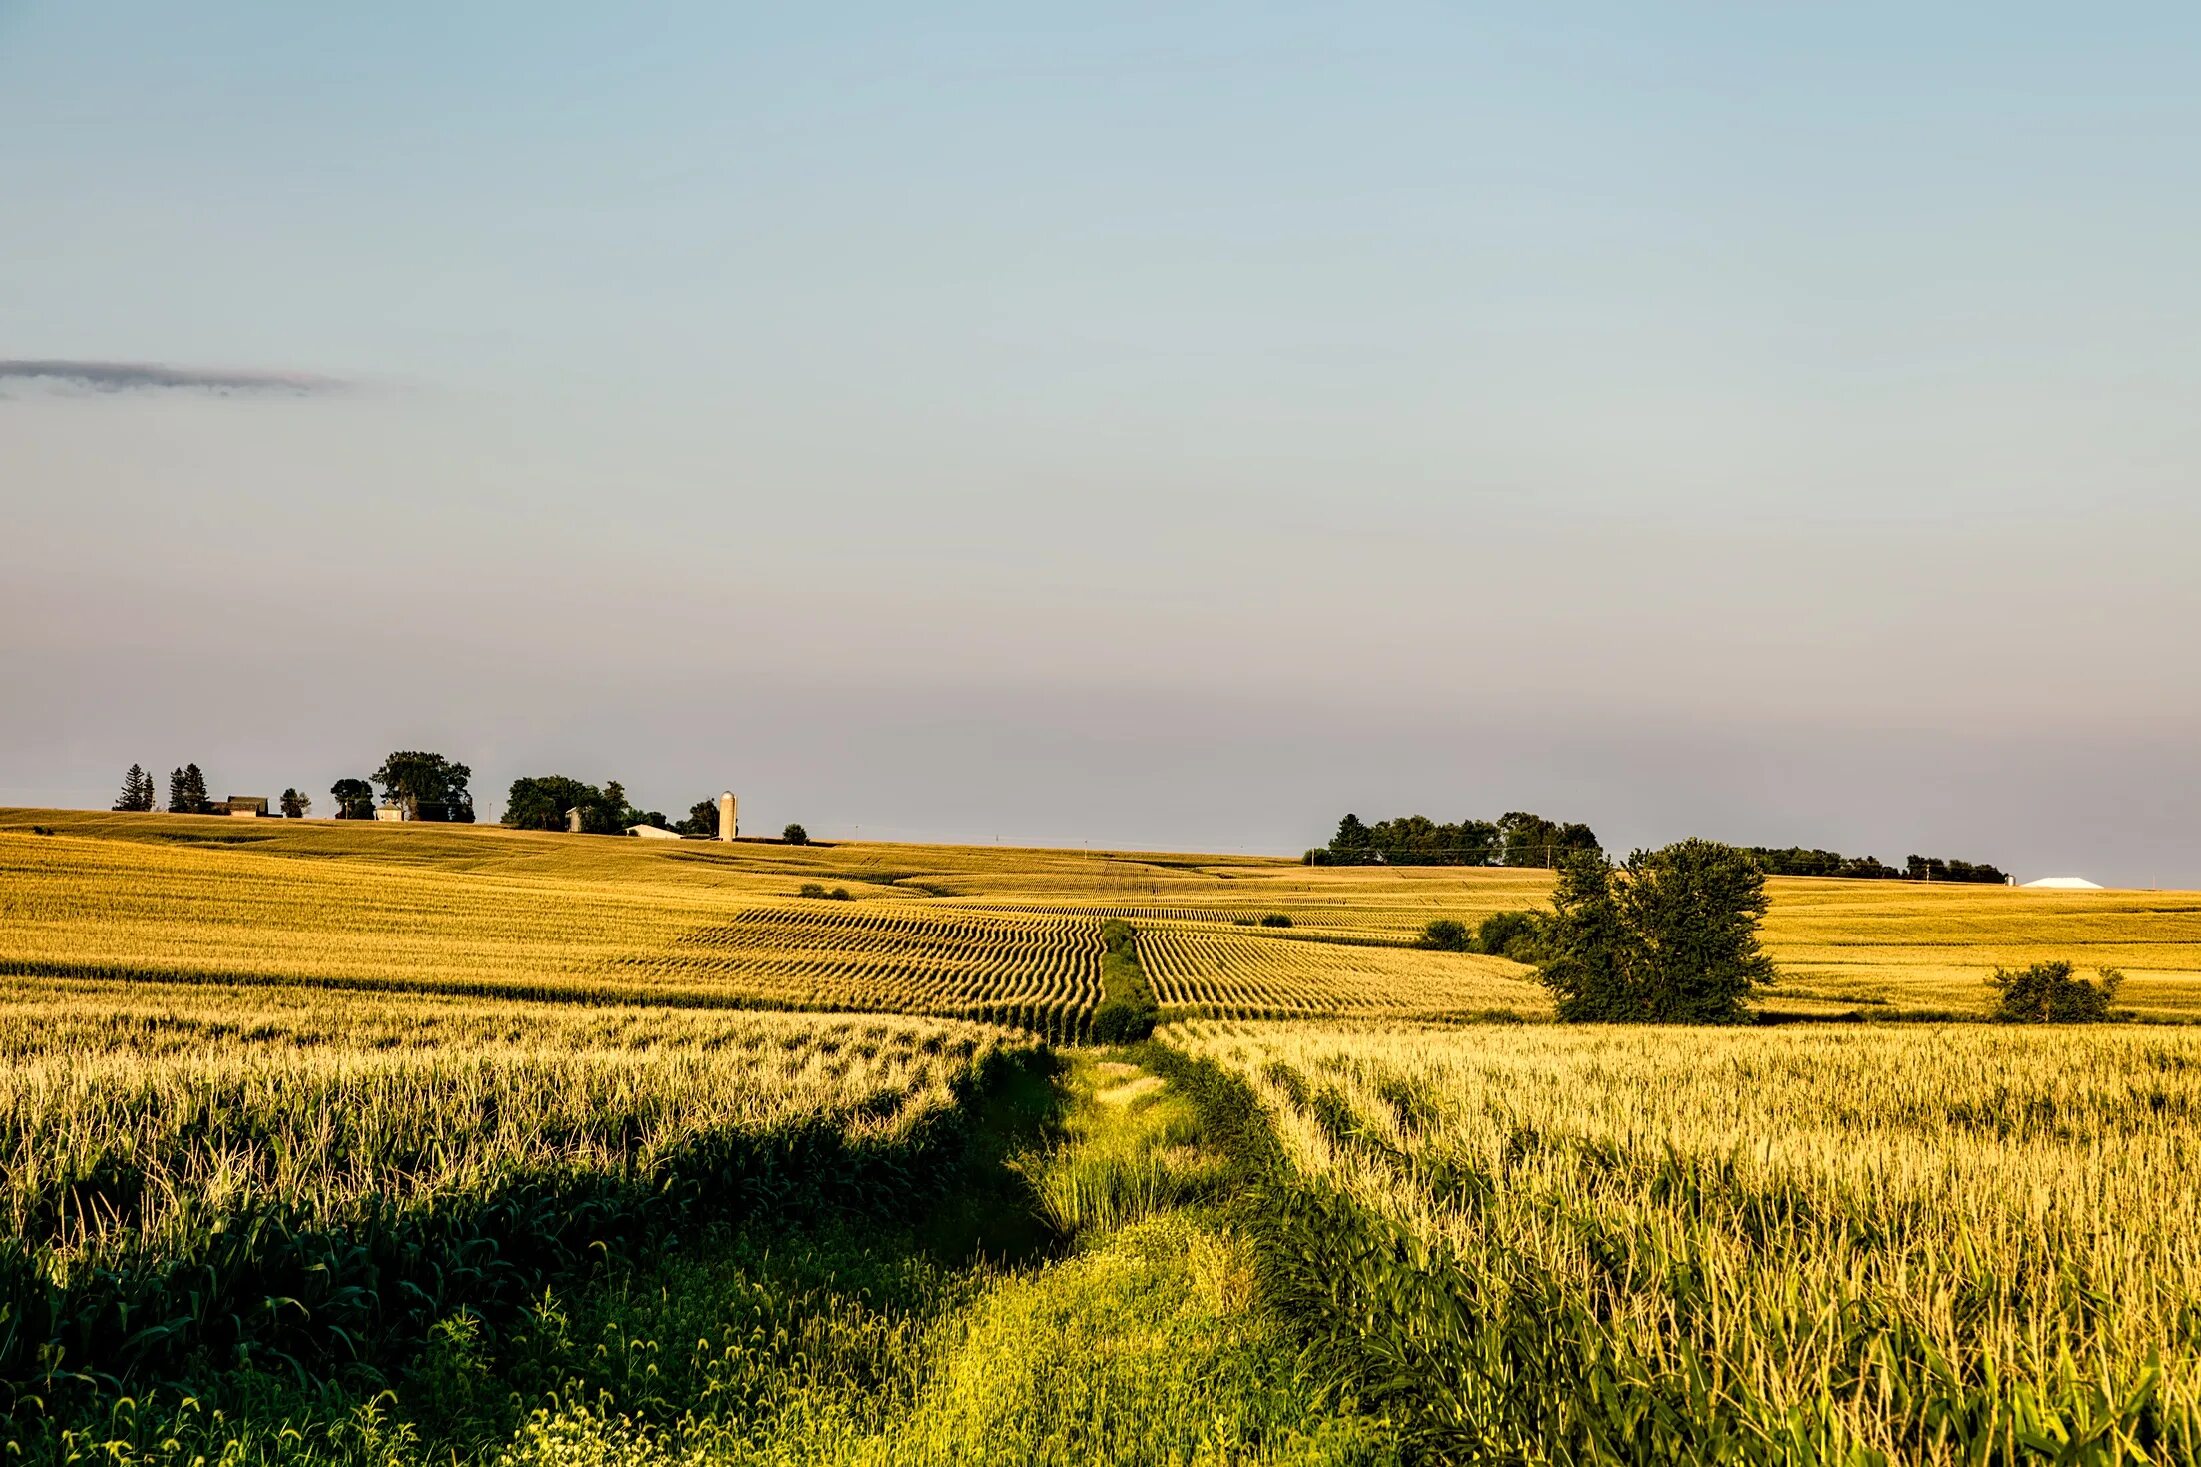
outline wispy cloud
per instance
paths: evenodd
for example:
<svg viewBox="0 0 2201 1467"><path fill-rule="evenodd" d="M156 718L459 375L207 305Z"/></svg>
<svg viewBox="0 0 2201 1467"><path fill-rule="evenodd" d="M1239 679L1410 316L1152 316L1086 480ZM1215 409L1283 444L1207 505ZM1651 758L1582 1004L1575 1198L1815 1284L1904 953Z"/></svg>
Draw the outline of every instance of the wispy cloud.
<svg viewBox="0 0 2201 1467"><path fill-rule="evenodd" d="M23 382L104 393L199 392L218 394L319 395L338 391L350 385L339 379L298 372L201 368L157 363L46 359L0 359L0 391L10 382Z"/></svg>

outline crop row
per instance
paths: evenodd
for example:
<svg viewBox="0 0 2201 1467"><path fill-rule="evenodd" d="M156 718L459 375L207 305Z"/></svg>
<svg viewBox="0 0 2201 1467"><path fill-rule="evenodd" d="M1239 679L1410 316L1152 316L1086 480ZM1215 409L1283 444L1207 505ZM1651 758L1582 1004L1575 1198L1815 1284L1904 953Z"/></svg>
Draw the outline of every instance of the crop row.
<svg viewBox="0 0 2201 1467"><path fill-rule="evenodd" d="M1356 1033L1214 1022L1172 1032L1252 1085L1272 1120L1294 1179L1268 1199L1266 1269L1279 1298L1308 1321L1330 1359L1358 1360L1355 1382L1410 1416L1450 1454L1604 1461L2161 1462L2194 1460L2201 1432L2201 1035L2129 1029L2070 1034L1988 1028L1698 1031L1378 1028Z"/></svg>
<svg viewBox="0 0 2201 1467"><path fill-rule="evenodd" d="M1165 1010L1176 1014L1232 1017L1303 1015L1429 1015L1503 1009L1531 1013L1549 1010L1541 990L1520 975L1521 969L1500 959L1389 948L1332 945L1261 935L1238 928L1142 927L1139 933L1139 958Z"/></svg>
<svg viewBox="0 0 2201 1467"><path fill-rule="evenodd" d="M0 1396L20 1424L61 1399L174 1375L196 1359L385 1359L450 1311L517 1308L544 1280L682 1225L813 1203L906 1208L948 1177L965 1091L1029 1052L1003 1032L944 1020L668 1012L652 1025L623 1010L326 995L306 1004L292 991L37 984L0 1005L0 1203Z"/></svg>

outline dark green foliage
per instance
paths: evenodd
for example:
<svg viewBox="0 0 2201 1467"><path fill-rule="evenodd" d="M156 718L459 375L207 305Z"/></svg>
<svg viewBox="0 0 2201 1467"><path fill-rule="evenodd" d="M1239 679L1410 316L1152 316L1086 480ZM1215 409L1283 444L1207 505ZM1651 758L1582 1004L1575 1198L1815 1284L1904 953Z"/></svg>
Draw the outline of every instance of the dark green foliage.
<svg viewBox="0 0 2201 1467"><path fill-rule="evenodd" d="M169 797L167 807L169 813L192 814L208 814L210 803L204 778L197 764L193 763L172 771L169 782Z"/></svg>
<svg viewBox="0 0 2201 1467"><path fill-rule="evenodd" d="M1476 949L1484 953L1524 962L1535 962L1538 944L1545 929L1546 919L1533 912L1516 910L1495 913L1485 918L1478 928Z"/></svg>
<svg viewBox="0 0 2201 1467"><path fill-rule="evenodd" d="M1770 875L1859 879L1903 879L1906 872L1886 865L1873 856L1849 857L1833 851L1800 847L1782 848L1751 847L1746 850L1765 872Z"/></svg>
<svg viewBox="0 0 2201 1467"><path fill-rule="evenodd" d="M783 829L782 838L784 843L796 846L804 846L809 844L809 837L804 827L797 823L790 823Z"/></svg>
<svg viewBox="0 0 2201 1467"><path fill-rule="evenodd" d="M695 803L691 808L687 818L677 828L682 834L706 838L715 838L719 831L719 813L717 799L713 797Z"/></svg>
<svg viewBox="0 0 2201 1467"><path fill-rule="evenodd" d="M1998 970L1986 981L1999 995L1993 1017L2003 1022L2052 1023L2104 1022L2112 1018L2111 1005L2125 977L2115 969L2100 969L2098 984L2076 977L2072 964L2063 960L2035 964L2023 970Z"/></svg>
<svg viewBox="0 0 2201 1467"><path fill-rule="evenodd" d="M335 808L335 818L342 820L373 819L374 799L372 788L364 779L345 778L335 781L330 791Z"/></svg>
<svg viewBox="0 0 2201 1467"><path fill-rule="evenodd" d="M1571 854L1602 851L1595 835L1585 824L1554 822L1532 813L1516 811L1501 816L1495 826L1503 848L1501 864L1510 867L1556 867Z"/></svg>
<svg viewBox="0 0 2201 1467"><path fill-rule="evenodd" d="M1510 812L1497 821L1471 820L1441 824L1419 814L1380 821L1371 828L1350 813L1342 819L1327 849L1306 852L1302 859L1308 865L1463 866L1548 866L1568 851L1599 849L1595 834L1586 824L1553 822L1524 812Z"/></svg>
<svg viewBox="0 0 2201 1467"><path fill-rule="evenodd" d="M1909 879L1930 882L1948 882L1978 884L2008 884L2008 875L1991 864L1979 864L1953 859L1929 858L1914 854L1907 858L1906 871Z"/></svg>
<svg viewBox="0 0 2201 1467"><path fill-rule="evenodd" d="M1135 928L1118 918L1102 923L1101 934L1104 946L1102 973L1103 996L1091 1019L1091 1036L1095 1043L1112 1044L1136 1042L1152 1035L1160 1010L1138 959Z"/></svg>
<svg viewBox="0 0 2201 1467"><path fill-rule="evenodd" d="M1429 950L1460 953L1477 951L1474 937L1463 923L1452 919L1436 919L1427 924L1416 945Z"/></svg>
<svg viewBox="0 0 2201 1467"><path fill-rule="evenodd" d="M1277 913L1273 913L1260 916L1258 925L1265 928L1291 928L1294 922L1288 915Z"/></svg>
<svg viewBox="0 0 2201 1467"><path fill-rule="evenodd" d="M284 789L280 798L280 811L284 818L303 818L310 807L310 799L293 787Z"/></svg>
<svg viewBox="0 0 2201 1467"><path fill-rule="evenodd" d="M626 830L628 811L623 790L616 780L601 789L563 775L517 778L510 787L502 823L511 828L542 830L569 830L569 811L580 810L582 834L619 834Z"/></svg>
<svg viewBox="0 0 2201 1467"><path fill-rule="evenodd" d="M841 901L849 901L853 899L846 887L836 887L829 890L817 883L805 883L798 889L797 896L806 898Z"/></svg>
<svg viewBox="0 0 2201 1467"><path fill-rule="evenodd" d="M1558 1017L1565 1021L1718 1024L1746 1021L1745 1003L1757 987L1773 982L1773 966L1758 946L1757 926L1766 909L1762 872L1746 853L1715 842L1689 839L1655 852L1636 852L1618 869L1594 852L1575 852L1561 865L1552 918L1540 938L1540 979L1553 991Z"/></svg>
<svg viewBox="0 0 2201 1467"><path fill-rule="evenodd" d="M2008 876L1994 865L1911 855L1902 869L1888 866L1872 856L1851 857L1827 850L1797 847L1783 848L1746 847L1746 851L1768 875L1995 884L2006 884Z"/></svg>
<svg viewBox="0 0 2201 1467"><path fill-rule="evenodd" d="M56 830L52 827L41 825L33 825L30 832L35 836L50 837L56 835Z"/></svg>
<svg viewBox="0 0 2201 1467"><path fill-rule="evenodd" d="M133 763L126 773L120 793L111 809L120 812L150 812L155 808L156 798L155 783L152 776L138 764Z"/></svg>
<svg viewBox="0 0 2201 1467"><path fill-rule="evenodd" d="M471 772L467 765L449 761L439 754L422 751L400 751L390 754L370 778L384 788L385 798L404 807L410 818L442 820L457 823L473 823L474 817L473 801L467 786Z"/></svg>

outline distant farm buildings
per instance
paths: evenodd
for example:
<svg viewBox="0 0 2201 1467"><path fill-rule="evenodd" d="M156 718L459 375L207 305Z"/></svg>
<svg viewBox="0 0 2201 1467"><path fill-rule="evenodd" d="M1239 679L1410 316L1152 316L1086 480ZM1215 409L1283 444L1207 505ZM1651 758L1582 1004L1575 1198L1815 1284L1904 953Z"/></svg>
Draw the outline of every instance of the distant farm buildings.
<svg viewBox="0 0 2201 1467"><path fill-rule="evenodd" d="M663 827L645 824L637 824L628 828L628 835L645 839L678 841L681 837L678 832Z"/></svg>
<svg viewBox="0 0 2201 1467"><path fill-rule="evenodd" d="M2103 890L2100 885L2084 878L2076 876L2053 876L2024 883L2024 889L2060 890Z"/></svg>
<svg viewBox="0 0 2201 1467"><path fill-rule="evenodd" d="M267 816L270 802L266 797L244 797L232 795L222 801L209 803L208 809L210 813L239 818L263 818Z"/></svg>
<svg viewBox="0 0 2201 1467"><path fill-rule="evenodd" d="M412 821L434 823L450 823L449 806L443 802L421 801L411 803L386 800L374 808L374 820L399 822Z"/></svg>

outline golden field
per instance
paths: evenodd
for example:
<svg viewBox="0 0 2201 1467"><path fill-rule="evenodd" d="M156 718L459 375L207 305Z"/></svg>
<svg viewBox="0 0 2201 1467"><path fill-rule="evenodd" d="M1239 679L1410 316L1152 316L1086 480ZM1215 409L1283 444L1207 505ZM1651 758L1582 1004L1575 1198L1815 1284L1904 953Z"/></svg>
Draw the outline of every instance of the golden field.
<svg viewBox="0 0 2201 1467"><path fill-rule="evenodd" d="M1138 925L1141 956L1168 1015L1219 1017L1452 1017L1504 1011L1537 1018L1549 1010L1527 970L1501 959L1419 952L1408 944L1426 921L1542 905L1550 878L1542 871L1318 868L1259 858L876 844L665 843L479 828L0 810L0 972L24 976L278 983L691 1005L925 1013L1005 1022L1068 1038L1099 996L1099 921L1117 915ZM1767 1006L1800 1015L1982 1012L1991 971L2054 958L2125 971L2124 1007L2151 1019L2201 1018L2201 893L2050 891L1774 878L1764 939L1783 976ZM798 897L802 883L847 889L848 903ZM1242 925L1270 913L1290 917L1290 929Z"/></svg>
<svg viewBox="0 0 2201 1467"><path fill-rule="evenodd" d="M2189 1461L2201 1437L2201 1033L2187 1029L1891 1026L1724 1030L1318 1027L1206 1022L1174 1029L1172 1040L1239 1073L1255 1088L1297 1175L1344 1197L1406 1248L1431 1309L1399 1304L1397 1254L1380 1249L1323 1269L1342 1281L1335 1305L1402 1354L1455 1370L1453 1402L1495 1453L1566 1456L1599 1439L1645 1447L1660 1431L1653 1402L1688 1403L1663 1441L1710 1461L1720 1440L1749 1459L1962 1462L2064 1453L2063 1460Z"/></svg>

